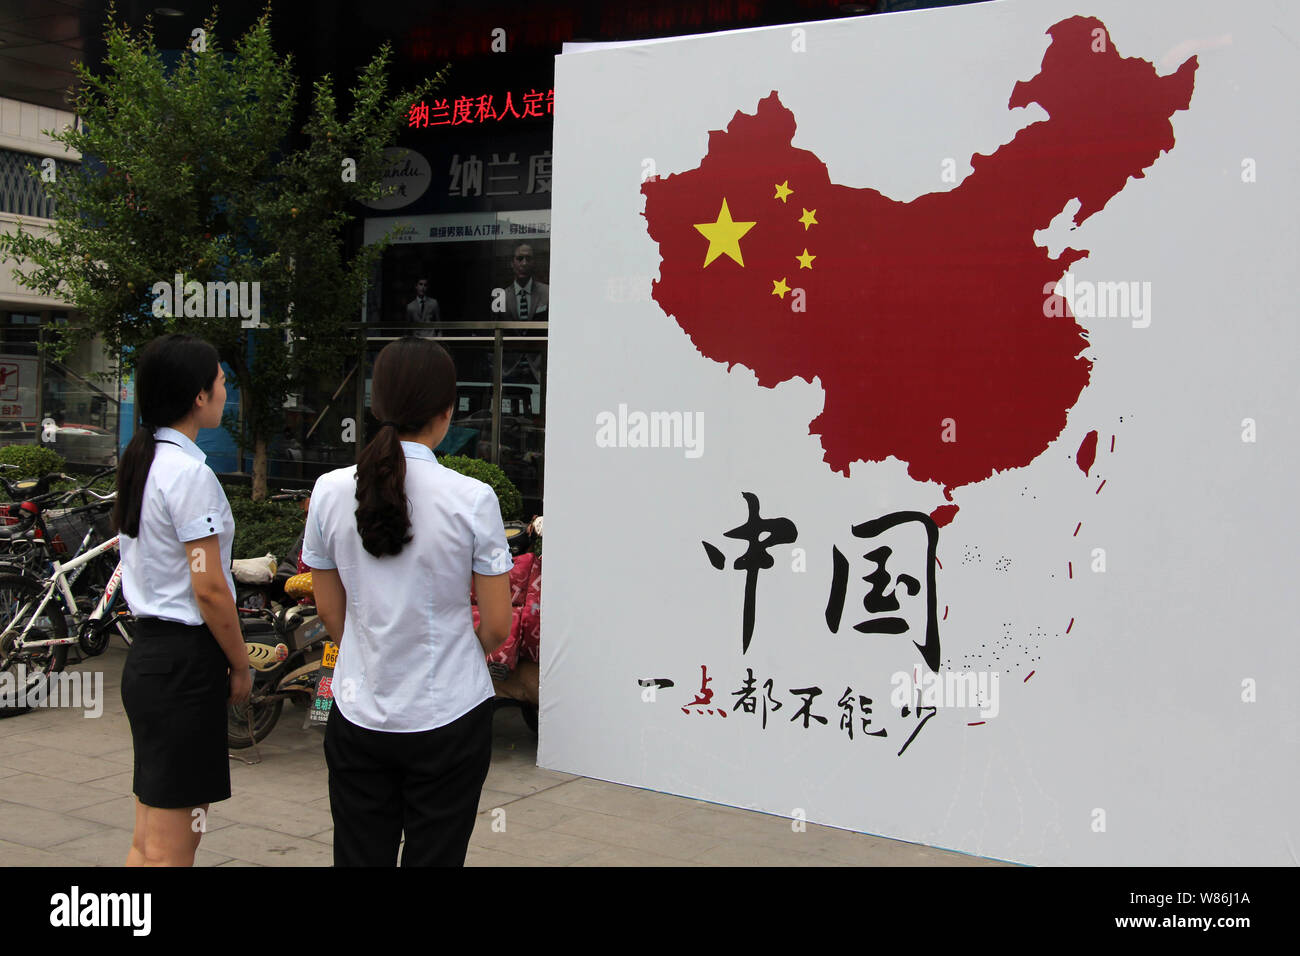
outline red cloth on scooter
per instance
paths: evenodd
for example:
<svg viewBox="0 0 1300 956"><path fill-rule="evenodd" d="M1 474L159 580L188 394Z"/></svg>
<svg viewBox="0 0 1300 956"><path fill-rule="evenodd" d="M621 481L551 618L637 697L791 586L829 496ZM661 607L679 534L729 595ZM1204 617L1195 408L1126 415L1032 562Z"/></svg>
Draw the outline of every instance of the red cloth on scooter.
<svg viewBox="0 0 1300 956"><path fill-rule="evenodd" d="M525 553L514 558L513 566L510 572L511 602L515 607L523 605L526 595L528 586L532 578L536 555L529 553Z"/></svg>
<svg viewBox="0 0 1300 956"><path fill-rule="evenodd" d="M540 662L540 615L541 593L541 556L538 555L533 565L532 574L522 608L521 623L521 634L519 656L523 660Z"/></svg>

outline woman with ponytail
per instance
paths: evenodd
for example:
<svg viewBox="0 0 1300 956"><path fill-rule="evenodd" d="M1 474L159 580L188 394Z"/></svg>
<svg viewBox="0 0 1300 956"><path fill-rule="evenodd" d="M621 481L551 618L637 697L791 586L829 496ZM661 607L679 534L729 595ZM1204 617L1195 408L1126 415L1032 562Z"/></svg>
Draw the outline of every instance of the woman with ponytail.
<svg viewBox="0 0 1300 956"><path fill-rule="evenodd" d="M441 466L432 452L448 432L455 398L456 372L449 354L433 340L408 337L389 343L378 355L373 368L372 411L382 424L355 465L320 476L311 497L301 560L313 570L313 588L319 616L340 648L325 739L336 866L394 866L404 833L403 866L463 866L490 757L494 690L484 658L508 637L511 615L508 573L512 565L497 499L490 486ZM470 602L473 583L482 621L475 629Z"/></svg>
<svg viewBox="0 0 1300 956"><path fill-rule="evenodd" d="M239 624L229 569L234 528L230 507L218 480L195 443L200 429L220 427L225 398L224 376L216 350L206 340L173 333L152 341L140 355L136 369L136 400L141 421L121 458L113 522L120 535L123 595L137 620L136 635L123 670L121 692L133 739L136 818L127 865L192 866L209 804L231 796L227 746L227 706L247 702L251 691L249 661Z"/></svg>

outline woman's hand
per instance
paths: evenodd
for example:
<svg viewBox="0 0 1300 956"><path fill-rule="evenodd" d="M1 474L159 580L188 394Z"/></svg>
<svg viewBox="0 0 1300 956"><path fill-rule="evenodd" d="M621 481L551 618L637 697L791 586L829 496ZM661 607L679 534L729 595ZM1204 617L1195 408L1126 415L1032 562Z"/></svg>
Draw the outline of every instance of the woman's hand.
<svg viewBox="0 0 1300 956"><path fill-rule="evenodd" d="M242 706L247 704L250 698L252 689L252 677L251 670L247 668L235 668L230 673L230 695L228 701L228 706Z"/></svg>

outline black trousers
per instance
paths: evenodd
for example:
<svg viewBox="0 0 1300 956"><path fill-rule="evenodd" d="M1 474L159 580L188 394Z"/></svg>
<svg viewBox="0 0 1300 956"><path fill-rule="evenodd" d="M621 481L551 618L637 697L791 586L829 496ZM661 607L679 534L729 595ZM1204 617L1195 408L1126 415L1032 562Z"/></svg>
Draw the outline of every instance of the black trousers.
<svg viewBox="0 0 1300 956"><path fill-rule="evenodd" d="M372 731L349 722L335 704L328 719L324 746L329 776L335 866L394 866L402 833L406 834L401 866L463 866L477 811L478 800L491 762L493 699L488 699L455 721L429 731L403 733Z"/></svg>

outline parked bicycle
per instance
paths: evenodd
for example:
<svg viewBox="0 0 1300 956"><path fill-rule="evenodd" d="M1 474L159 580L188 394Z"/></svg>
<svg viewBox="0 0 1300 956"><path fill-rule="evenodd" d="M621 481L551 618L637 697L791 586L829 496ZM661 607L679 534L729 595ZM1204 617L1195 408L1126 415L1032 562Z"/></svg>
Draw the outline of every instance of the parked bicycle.
<svg viewBox="0 0 1300 956"><path fill-rule="evenodd" d="M66 665L69 647L75 643L86 657L103 653L113 632L128 636L129 631L117 629L130 614L120 597L121 567L119 560L91 610L84 614L71 585L88 566L117 549L119 538L115 535L92 547L84 547L67 562L53 556L47 575L18 565L0 566L0 671L14 673L14 687L21 672L28 693ZM15 526L0 527L0 539L36 541L34 531L44 531L43 539L48 540L48 532L40 509L24 503ZM112 503L115 493L103 497L92 492L100 502L65 512L64 517L81 513L101 512ZM95 531L91 527L82 542L85 546ZM71 494L86 492L84 487Z"/></svg>
<svg viewBox="0 0 1300 956"><path fill-rule="evenodd" d="M93 485L116 470L108 468L93 475L78 487L68 490L48 491L20 503L0 508L0 520L9 525L15 524L23 513L34 513L35 521L23 530L10 527L8 533L0 538L0 567L16 565L26 572L41 577L52 574L55 557L65 561L112 537L111 515L116 493L96 493ZM69 583L77 602L77 609L83 617L92 610L116 568L117 555L105 553L98 558L70 573ZM131 632L126 618L118 617L116 629L127 645L131 644ZM47 487L54 479L79 480L63 474L52 474L39 481Z"/></svg>

